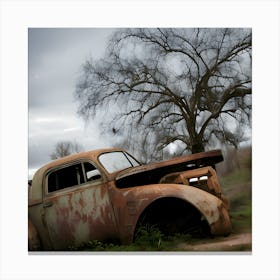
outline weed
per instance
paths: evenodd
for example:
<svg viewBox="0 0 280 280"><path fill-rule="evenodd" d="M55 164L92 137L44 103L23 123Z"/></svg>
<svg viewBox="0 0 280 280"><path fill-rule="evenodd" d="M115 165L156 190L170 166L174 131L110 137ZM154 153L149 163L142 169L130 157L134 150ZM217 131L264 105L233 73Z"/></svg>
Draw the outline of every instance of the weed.
<svg viewBox="0 0 280 280"><path fill-rule="evenodd" d="M143 226L140 226L137 231L136 233L135 240L135 244L136 244L140 246L146 246L157 249L160 249L162 245L162 240L164 235L161 232L155 225L147 225Z"/></svg>
<svg viewBox="0 0 280 280"><path fill-rule="evenodd" d="M92 240L83 244L78 247L72 246L68 248L69 250L76 251L123 251L121 252L128 251L174 251L178 244L184 242L184 243L193 241L191 234L182 234L178 233L171 236L167 236L162 233L156 226L152 225L139 226L136 234L134 243L127 245L121 245L116 243L97 241L99 240Z"/></svg>

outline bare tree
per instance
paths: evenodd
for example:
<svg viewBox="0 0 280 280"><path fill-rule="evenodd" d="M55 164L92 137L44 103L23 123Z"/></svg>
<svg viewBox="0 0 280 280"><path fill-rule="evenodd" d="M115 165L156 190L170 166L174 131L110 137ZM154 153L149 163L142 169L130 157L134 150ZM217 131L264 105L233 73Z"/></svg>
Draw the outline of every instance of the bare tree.
<svg viewBox="0 0 280 280"><path fill-rule="evenodd" d="M130 152L141 162L146 164L152 161L158 161L164 158L169 158L167 154L167 149L162 149L160 152L155 149L156 144L160 142L159 136L153 131L145 130L143 129L139 131L138 127L131 126L127 126L125 133L127 137L123 137L123 135L117 139L115 139L114 145L125 149Z"/></svg>
<svg viewBox="0 0 280 280"><path fill-rule="evenodd" d="M110 110L104 123L104 127L115 135L122 135L127 139L127 127L134 127L137 131L139 137L150 137L150 143L155 151L161 150L169 144L176 142L180 144L182 148L194 153L204 151L206 147L218 141L236 146L244 140L244 127L250 125L251 105L251 29L227 29L122 29L116 32L110 41L105 58L98 61L86 60L83 66L80 79L77 83L75 94L80 103L79 113L87 119L94 117L99 109Z"/></svg>
<svg viewBox="0 0 280 280"><path fill-rule="evenodd" d="M61 141L56 144L54 152L50 155L50 157L52 160L60 158L67 156L71 154L80 152L82 150L82 146L76 142L74 140L73 142L69 141Z"/></svg>

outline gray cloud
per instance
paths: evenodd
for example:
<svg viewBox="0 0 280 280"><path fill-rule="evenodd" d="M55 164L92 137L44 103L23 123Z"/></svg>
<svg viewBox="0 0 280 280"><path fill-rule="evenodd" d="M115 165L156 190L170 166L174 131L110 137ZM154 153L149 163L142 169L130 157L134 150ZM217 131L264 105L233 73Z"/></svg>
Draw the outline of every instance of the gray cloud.
<svg viewBox="0 0 280 280"><path fill-rule="evenodd" d="M90 55L94 60L104 55L107 42L114 29L110 29L102 28L98 29L64 28L30 28L28 34L28 90L29 130L29 168L34 170L50 160L50 155L57 141L66 140L74 140L81 144L85 149L99 148L110 144L102 135L101 137L98 127L98 117L94 123L86 125L77 115L78 104L75 103L73 93L75 89L75 84L79 75L81 65Z"/></svg>

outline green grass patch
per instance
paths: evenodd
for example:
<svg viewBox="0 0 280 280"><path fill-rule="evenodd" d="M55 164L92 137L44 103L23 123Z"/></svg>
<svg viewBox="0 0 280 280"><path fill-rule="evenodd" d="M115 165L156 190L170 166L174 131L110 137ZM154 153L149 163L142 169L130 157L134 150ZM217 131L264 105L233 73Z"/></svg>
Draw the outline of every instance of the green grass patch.
<svg viewBox="0 0 280 280"><path fill-rule="evenodd" d="M233 232L236 233L251 232L252 224L252 209L251 205L242 205L235 210L230 212L231 217Z"/></svg>
<svg viewBox="0 0 280 280"><path fill-rule="evenodd" d="M226 176L221 176L220 181L224 195L229 199L230 203L230 213L233 230L234 233L250 232L252 228L252 197L251 174L251 164L247 164L251 162L251 158L244 158L240 165L240 167L235 169L229 174Z"/></svg>
<svg viewBox="0 0 280 280"><path fill-rule="evenodd" d="M219 179L224 191L227 191L233 188L234 186L246 183L247 182L251 182L251 169L247 168L242 168L238 169L238 168L231 173L226 176L220 176L220 178Z"/></svg>
<svg viewBox="0 0 280 280"><path fill-rule="evenodd" d="M139 228L136 234L135 242L131 244L127 245L121 245L116 243L106 242L102 242L97 240L93 240L85 243L78 247L70 247L69 250L76 251L96 251L101 252L103 251L115 252L145 251L175 251L180 249L176 249L178 244L183 242L184 243L188 242L190 243L198 239L193 238L190 234L176 234L172 236L166 236L158 229L154 226L144 226Z"/></svg>

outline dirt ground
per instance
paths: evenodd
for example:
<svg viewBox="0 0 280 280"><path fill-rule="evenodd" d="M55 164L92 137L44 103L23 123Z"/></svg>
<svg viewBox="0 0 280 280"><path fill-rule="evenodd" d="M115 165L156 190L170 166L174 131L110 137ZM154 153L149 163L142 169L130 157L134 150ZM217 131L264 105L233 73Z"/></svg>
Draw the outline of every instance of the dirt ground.
<svg viewBox="0 0 280 280"><path fill-rule="evenodd" d="M179 250L190 251L210 251L208 252L215 251L215 252L220 251L224 252L227 251L245 251L250 252L252 249L252 234L250 233L241 233L239 234L232 234L227 237L216 237L209 239L208 238L203 240L204 241L198 241L191 243L193 244L188 244L184 243L178 244L178 248Z"/></svg>

